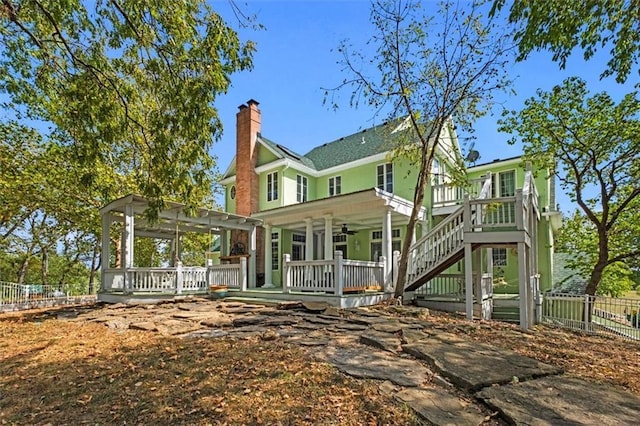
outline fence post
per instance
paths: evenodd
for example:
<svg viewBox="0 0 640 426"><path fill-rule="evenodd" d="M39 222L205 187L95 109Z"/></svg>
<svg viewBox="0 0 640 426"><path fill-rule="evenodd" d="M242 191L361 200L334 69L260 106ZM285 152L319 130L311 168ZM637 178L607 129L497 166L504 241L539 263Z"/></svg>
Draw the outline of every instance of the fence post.
<svg viewBox="0 0 640 426"><path fill-rule="evenodd" d="M181 294L183 289L183 278L182 263L183 262L179 261L176 264L176 294Z"/></svg>
<svg viewBox="0 0 640 426"><path fill-rule="evenodd" d="M387 291L393 293L397 284L399 278L398 275L398 271L400 256L400 252L396 250L396 251L393 252L392 267L392 280L390 288L387 288Z"/></svg>
<svg viewBox="0 0 640 426"><path fill-rule="evenodd" d="M516 230L524 230L524 217L523 196L522 189L518 189L516 192L516 203L515 207L516 215L515 220L516 218Z"/></svg>
<svg viewBox="0 0 640 426"><path fill-rule="evenodd" d="M590 296L587 294L585 294L584 305L584 313L583 311L584 317L585 331L590 331L589 318L590 320Z"/></svg>
<svg viewBox="0 0 640 426"><path fill-rule="evenodd" d="M240 290L242 291L246 291L247 289L247 258L245 257L240 257L239 281L240 285Z"/></svg>
<svg viewBox="0 0 640 426"><path fill-rule="evenodd" d="M290 279L290 267L291 255L286 253L283 256L283 274L282 278L283 288L283 293L290 293L290 286L291 288Z"/></svg>
<svg viewBox="0 0 640 426"><path fill-rule="evenodd" d="M335 289L336 295L341 296L343 295L344 278L343 275L343 256L342 251L334 251L334 277Z"/></svg>
<svg viewBox="0 0 640 426"><path fill-rule="evenodd" d="M464 222L463 229L464 227L464 232L470 232L471 230L471 210L470 199L468 194L464 194L464 209L463 218Z"/></svg>

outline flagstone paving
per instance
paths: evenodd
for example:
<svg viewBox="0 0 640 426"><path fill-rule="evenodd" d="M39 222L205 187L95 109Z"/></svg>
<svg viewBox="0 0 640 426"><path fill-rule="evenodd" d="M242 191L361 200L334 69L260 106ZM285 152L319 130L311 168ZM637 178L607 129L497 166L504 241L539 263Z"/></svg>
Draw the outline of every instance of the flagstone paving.
<svg viewBox="0 0 640 426"><path fill-rule="evenodd" d="M117 330L135 329L189 338L284 339L290 343L309 348L310 356L333 365L345 373L356 377L381 380L380 388L408 406L433 425L477 425L496 416L509 423L534 425L635 424L640 417L640 397L609 386L563 375L561 369L506 350L468 340L438 329L438 324L411 317L402 318L366 308L341 310L318 303L285 303L280 306L266 306L235 301L195 299L149 305L105 305L101 309L58 312L57 318L68 321L95 321ZM398 313L412 310L397 306Z"/></svg>

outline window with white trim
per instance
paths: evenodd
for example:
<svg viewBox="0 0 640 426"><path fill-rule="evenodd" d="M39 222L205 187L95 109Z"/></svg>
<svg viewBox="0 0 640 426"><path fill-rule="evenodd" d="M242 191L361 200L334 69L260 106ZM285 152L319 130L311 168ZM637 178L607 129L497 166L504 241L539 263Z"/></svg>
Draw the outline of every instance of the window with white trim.
<svg viewBox="0 0 640 426"><path fill-rule="evenodd" d="M500 172L492 175L492 198L501 197L510 197L515 195L515 170L508 171Z"/></svg>
<svg viewBox="0 0 640 426"><path fill-rule="evenodd" d="M329 178L329 196L333 196L341 194L341 176L337 176Z"/></svg>
<svg viewBox="0 0 640 426"><path fill-rule="evenodd" d="M307 195L307 191L308 187L307 182L307 176L297 175L297 202L306 202L308 198Z"/></svg>
<svg viewBox="0 0 640 426"><path fill-rule="evenodd" d="M271 270L279 270L279 234L276 232L271 233Z"/></svg>
<svg viewBox="0 0 640 426"><path fill-rule="evenodd" d="M370 259L373 261L378 261L380 256L382 256L382 230L378 231L372 231L371 236L371 246ZM400 236L400 229L392 229L392 253L396 251L401 251L401 246L402 242Z"/></svg>
<svg viewBox="0 0 640 426"><path fill-rule="evenodd" d="M492 250L493 262L493 266L507 266L507 249L505 248L493 248Z"/></svg>
<svg viewBox="0 0 640 426"><path fill-rule="evenodd" d="M267 174L267 201L273 201L278 199L278 171L271 173Z"/></svg>
<svg viewBox="0 0 640 426"><path fill-rule="evenodd" d="M305 260L306 246L306 236L302 234L292 234L292 249L291 260Z"/></svg>
<svg viewBox="0 0 640 426"><path fill-rule="evenodd" d="M385 163L377 166L377 188L385 191L391 193L393 192L393 167L392 163Z"/></svg>

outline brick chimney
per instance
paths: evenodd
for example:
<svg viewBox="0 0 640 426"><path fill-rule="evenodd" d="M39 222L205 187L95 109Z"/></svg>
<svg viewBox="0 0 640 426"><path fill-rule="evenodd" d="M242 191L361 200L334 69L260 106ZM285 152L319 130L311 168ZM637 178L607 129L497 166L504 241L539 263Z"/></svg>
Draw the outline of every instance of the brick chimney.
<svg viewBox="0 0 640 426"><path fill-rule="evenodd" d="M257 158L256 139L261 130L261 114L258 108L259 103L251 98L247 103L240 106L237 114L236 133L236 213L242 215L248 216L258 211L259 203L259 193L258 176L255 170Z"/></svg>
<svg viewBox="0 0 640 426"><path fill-rule="evenodd" d="M258 107L259 103L251 98L246 104L240 105L236 117L236 213L245 216L249 216L259 210L259 202L260 192L258 175L255 170L257 161L257 148L256 144L257 136L261 130L261 113ZM259 278L264 276L264 228L258 228L256 235L257 240L256 251L256 267L258 275L257 284L263 284ZM240 243L249 251L249 240L247 232L234 230L231 234L231 249L236 243Z"/></svg>

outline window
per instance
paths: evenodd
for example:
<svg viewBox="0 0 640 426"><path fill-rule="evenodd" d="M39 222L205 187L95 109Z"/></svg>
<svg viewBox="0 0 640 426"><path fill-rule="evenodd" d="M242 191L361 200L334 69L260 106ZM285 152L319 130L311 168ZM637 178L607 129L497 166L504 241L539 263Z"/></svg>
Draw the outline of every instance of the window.
<svg viewBox="0 0 640 426"><path fill-rule="evenodd" d="M329 178L329 196L333 196L341 194L341 176L337 176Z"/></svg>
<svg viewBox="0 0 640 426"><path fill-rule="evenodd" d="M274 172L267 175L267 201L273 201L278 199L278 172Z"/></svg>
<svg viewBox="0 0 640 426"><path fill-rule="evenodd" d="M279 235L277 232L271 234L271 270L279 270Z"/></svg>
<svg viewBox="0 0 640 426"><path fill-rule="evenodd" d="M507 264L507 249L505 248L494 248L492 249L493 259L493 265L496 266L506 266Z"/></svg>
<svg viewBox="0 0 640 426"><path fill-rule="evenodd" d="M515 170L510 170L512 171L501 172L492 175L492 198L501 197L510 197L515 195Z"/></svg>
<svg viewBox="0 0 640 426"><path fill-rule="evenodd" d="M382 230L378 231L372 231L371 236L372 241L371 244L371 255L370 259L373 261L378 261L380 256L382 256ZM396 251L401 251L401 246L402 242L400 238L400 229L392 229L392 251L391 255Z"/></svg>
<svg viewBox="0 0 640 426"><path fill-rule="evenodd" d="M392 163L385 163L377 166L377 188L385 191L391 193L393 192L393 167Z"/></svg>
<svg viewBox="0 0 640 426"><path fill-rule="evenodd" d="M307 177L301 175L297 175L297 202L306 202L307 200Z"/></svg>
<svg viewBox="0 0 640 426"><path fill-rule="evenodd" d="M341 235L334 235L333 238L334 248L334 252L337 251L341 251L343 256L343 258L347 258L347 235L343 234L339 234Z"/></svg>
<svg viewBox="0 0 640 426"><path fill-rule="evenodd" d="M301 234L292 234L292 253L291 260L305 260L305 254L306 236Z"/></svg>

